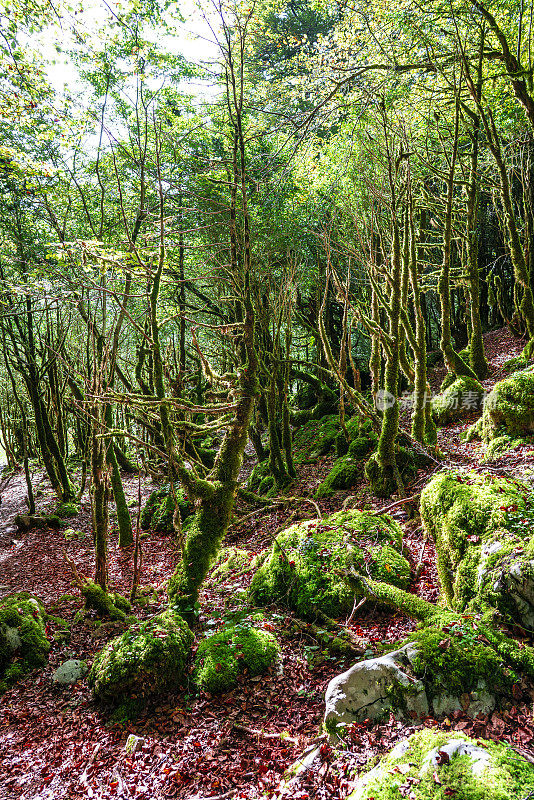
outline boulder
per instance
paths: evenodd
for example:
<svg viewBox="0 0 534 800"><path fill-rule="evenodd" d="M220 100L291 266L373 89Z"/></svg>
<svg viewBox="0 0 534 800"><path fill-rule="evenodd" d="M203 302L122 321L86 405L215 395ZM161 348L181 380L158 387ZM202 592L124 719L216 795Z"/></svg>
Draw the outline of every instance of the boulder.
<svg viewBox="0 0 534 800"><path fill-rule="evenodd" d="M411 712L419 719L429 716L429 706L424 684L412 676L411 662L416 652L413 643L408 643L401 648L381 657L359 662L345 672L331 680L327 688L325 700L326 707L324 721L327 729L331 729L340 723L359 723L366 719L380 719L390 711Z"/></svg>
<svg viewBox="0 0 534 800"><path fill-rule="evenodd" d="M253 577L249 591L254 602L262 607L273 603L294 609L301 617L314 618L319 611L333 618L349 614L354 606L355 590L350 584L350 574L362 572L404 589L408 584L411 576L410 565L402 554L402 529L392 518L351 510L333 514L322 519L309 520L292 525L277 536L268 556Z"/></svg>
<svg viewBox="0 0 534 800"><path fill-rule="evenodd" d="M73 685L85 676L88 671L88 667L85 661L77 659L69 659L61 664L54 672L52 676L52 680L59 685Z"/></svg>
<svg viewBox="0 0 534 800"><path fill-rule="evenodd" d="M459 800L513 800L529 796L534 790L534 766L507 745L482 739L473 740L460 733L424 729L397 744L376 766L357 780L355 788L347 800L390 800L395 797L408 797L412 800L428 800L432 798L455 797Z"/></svg>
<svg viewBox="0 0 534 800"><path fill-rule="evenodd" d="M193 640L193 636L186 622L170 608L158 616L139 625L133 625L125 633L109 642L96 656L88 677L88 682L97 698L121 703L125 698L140 697L176 689L185 681L186 667Z"/></svg>
<svg viewBox="0 0 534 800"><path fill-rule="evenodd" d="M467 377L458 377L432 400L432 413L437 425L443 425L453 421L463 419L481 408L485 392L484 388L477 380Z"/></svg>
<svg viewBox="0 0 534 800"><path fill-rule="evenodd" d="M46 615L43 604L36 598L24 591L4 598L0 602L0 694L4 691L18 679L31 669L41 666L45 663L51 645L46 635Z"/></svg>
<svg viewBox="0 0 534 800"><path fill-rule="evenodd" d="M531 542L534 517L534 499L529 486L518 481L487 474L464 471L442 471L430 481L421 493L421 514L425 529L435 540L440 581L449 606L459 612L480 610L489 607L496 608L507 617L534 631L534 555Z"/></svg>
<svg viewBox="0 0 534 800"><path fill-rule="evenodd" d="M195 660L194 680L199 688L210 693L217 693L230 690L237 684L238 675L245 673L251 677L264 673L279 657L279 646L274 636L269 632L245 623L227 626L215 634L210 636L199 645Z"/></svg>
<svg viewBox="0 0 534 800"><path fill-rule="evenodd" d="M485 401L482 419L481 432L483 441L487 444L498 436L506 435L513 439L517 437L524 437L534 433L534 366L513 374L501 381L497 382Z"/></svg>
<svg viewBox="0 0 534 800"><path fill-rule="evenodd" d="M338 724L360 723L366 718L379 719L392 712L398 718L423 720L427 717L442 718L461 710L471 717L491 713L503 699L509 700L513 695L513 686L518 678L504 662L502 654L482 636L467 617L450 616L449 622L445 611L440 626L436 617L433 624L413 633L403 646L383 656L358 662L347 671L331 680L326 691L325 727L333 732Z"/></svg>

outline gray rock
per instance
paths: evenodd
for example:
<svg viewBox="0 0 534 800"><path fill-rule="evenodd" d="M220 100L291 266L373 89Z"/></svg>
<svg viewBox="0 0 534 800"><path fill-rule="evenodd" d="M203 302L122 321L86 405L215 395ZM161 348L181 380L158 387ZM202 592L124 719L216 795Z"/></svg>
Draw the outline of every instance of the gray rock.
<svg viewBox="0 0 534 800"><path fill-rule="evenodd" d="M401 648L378 658L359 662L344 673L331 680L328 686L325 699L325 724L360 722L367 718L378 719L391 710L402 713L401 703L395 703L395 698L401 696L406 710L410 717L425 718L429 713L429 705L424 684L410 675L411 663L418 651L414 643L409 642Z"/></svg>
<svg viewBox="0 0 534 800"><path fill-rule="evenodd" d="M470 768L474 775L482 775L486 773L491 762L491 758L489 752L483 748L461 739L452 739L443 745L434 749L427 754L423 762L420 772L421 777L430 769L438 766L443 762L443 758L440 754L446 752L450 761L455 756L466 756L471 760Z"/></svg>
<svg viewBox="0 0 534 800"><path fill-rule="evenodd" d="M69 659L59 666L52 675L52 680L59 685L71 685L75 683L86 675L88 668L84 661L76 659Z"/></svg>
<svg viewBox="0 0 534 800"><path fill-rule="evenodd" d="M141 750L144 743L145 739L137 736L133 734L130 734L127 739L125 745L125 752L129 754L133 754Z"/></svg>
<svg viewBox="0 0 534 800"><path fill-rule="evenodd" d="M19 633L18 628L14 627L5 626L3 630L7 645L12 652L16 652L22 645L22 642Z"/></svg>

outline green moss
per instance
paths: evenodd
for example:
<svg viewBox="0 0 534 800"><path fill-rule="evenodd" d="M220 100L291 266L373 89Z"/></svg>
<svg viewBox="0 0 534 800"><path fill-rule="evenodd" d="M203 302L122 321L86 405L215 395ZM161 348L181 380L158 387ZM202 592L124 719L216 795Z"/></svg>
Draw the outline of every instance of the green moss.
<svg viewBox="0 0 534 800"><path fill-rule="evenodd" d="M397 800L402 796L408 796L413 800L443 800L447 797L455 797L459 800L512 800L528 796L534 789L534 767L507 745L487 740L473 740L458 732L448 732L425 729L414 734L404 743L398 745L372 770L360 779L349 800ZM434 758L442 751L450 753L450 757Z"/></svg>
<svg viewBox="0 0 534 800"><path fill-rule="evenodd" d="M476 622L465 618L440 627L428 627L410 636L410 640L417 643L419 652L412 662L415 676L424 681L429 700L444 694L459 697L483 686L491 692L502 695L510 694L512 684L518 679L497 651L483 642Z"/></svg>
<svg viewBox="0 0 534 800"><path fill-rule="evenodd" d="M249 572L256 568L258 564L258 558L252 552L235 547L225 547L220 552L213 570L210 576L210 583L215 584L229 576L241 575Z"/></svg>
<svg viewBox="0 0 534 800"><path fill-rule="evenodd" d="M339 417L337 414L332 414L318 419L312 419L295 431L293 441L293 447L294 459L296 463L301 463L328 454L334 445L337 436L340 430Z"/></svg>
<svg viewBox="0 0 534 800"><path fill-rule="evenodd" d="M275 478L271 475L266 475L261 481L258 488L258 495L266 495L270 492L275 488Z"/></svg>
<svg viewBox="0 0 534 800"><path fill-rule="evenodd" d="M456 420L461 419L479 409L482 403L485 391L483 387L478 381L468 377L461 377L455 379L442 393L433 399L432 404L433 417L438 425L443 425Z"/></svg>
<svg viewBox="0 0 534 800"><path fill-rule="evenodd" d="M45 663L47 655L50 649L50 643L46 635L46 617L43 604L36 598L24 591L7 597L0 601L0 677L2 681L4 690L28 671Z"/></svg>
<svg viewBox="0 0 534 800"><path fill-rule="evenodd" d="M265 458L265 460L257 464L252 471L247 482L248 489L257 492L263 479L270 475L269 466L269 460Z"/></svg>
<svg viewBox="0 0 534 800"><path fill-rule="evenodd" d="M193 635L184 620L170 609L160 615L142 624L133 626L123 634L110 642L97 654L88 677L89 684L97 698L118 702L126 698L136 698L172 690L177 688L184 683L186 665L193 640Z"/></svg>
<svg viewBox="0 0 534 800"><path fill-rule="evenodd" d="M150 494L141 513L140 523L143 530L152 529L159 532L168 533L172 534L174 532L173 521L176 505L178 505L182 521L193 513L194 508L185 491L182 487L176 488L176 499L177 503L175 504L169 484L155 491Z"/></svg>
<svg viewBox="0 0 534 800"><path fill-rule="evenodd" d="M108 616L114 620L124 620L126 616L120 606L123 605L123 601L129 605L128 601L120 595L112 595L103 591L102 588L93 581L87 580L82 586L81 591L86 603L86 607L95 610L99 614L103 616ZM119 607L114 601L115 596L119 598Z"/></svg>
<svg viewBox="0 0 534 800"><path fill-rule="evenodd" d="M246 623L227 627L203 641L198 649L195 661L194 679L200 689L212 693L227 691L236 685L238 675L244 673L251 677L262 674L272 665L279 655L279 646L274 636L269 632L252 627Z"/></svg>
<svg viewBox="0 0 534 800"><path fill-rule="evenodd" d="M61 519L64 519L76 516L80 513L80 507L77 503L73 502L66 502L59 505L55 510L55 515Z"/></svg>
<svg viewBox="0 0 534 800"><path fill-rule="evenodd" d="M380 467L378 455L375 451L368 460L365 465L365 475L374 494L380 497L390 497L393 493L397 491L397 487L392 470L384 472ZM411 482L417 473L417 469L424 466L428 463L428 459L425 455L414 450L397 443L395 449L397 466L404 484Z"/></svg>
<svg viewBox="0 0 534 800"><path fill-rule="evenodd" d="M525 622L530 611L521 608L520 589L514 589L514 571L521 570L522 579L529 578L531 567L528 552L534 515L534 500L528 487L520 482L487 474L472 473L463 471L444 471L431 480L421 494L421 514L425 528L436 544L440 580L448 605L458 611L475 610L494 607L507 614L522 614Z"/></svg>
<svg viewBox="0 0 534 800"><path fill-rule="evenodd" d="M351 612L355 593L349 582L352 572L378 576L392 584L404 587L409 583L410 568L400 552L403 531L390 517L372 515L357 511L337 512L321 520L312 520L296 524L283 531L275 540L269 556L255 574L250 589L252 600L260 606L275 603L292 608L301 616L312 617L318 610L332 617L337 617Z"/></svg>
<svg viewBox="0 0 534 800"><path fill-rule="evenodd" d="M337 490L351 488L362 477L362 465L348 454L336 460L331 470L318 488L315 495L318 499L332 494Z"/></svg>
<svg viewBox="0 0 534 800"><path fill-rule="evenodd" d="M531 367L496 383L485 402L481 426L481 433L483 441L487 444L494 438L507 435L512 438L523 437L534 432L534 367Z"/></svg>

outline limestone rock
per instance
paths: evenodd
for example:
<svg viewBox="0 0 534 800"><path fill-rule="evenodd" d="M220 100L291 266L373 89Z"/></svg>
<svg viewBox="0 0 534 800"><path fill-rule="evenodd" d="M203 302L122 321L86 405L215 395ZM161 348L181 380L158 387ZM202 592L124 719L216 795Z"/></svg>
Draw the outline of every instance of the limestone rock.
<svg viewBox="0 0 534 800"><path fill-rule="evenodd" d="M344 673L331 680L327 688L326 696L325 725L329 727L336 723L345 723L360 722L367 718L378 719L391 710L423 718L429 715L429 704L424 684L411 675L411 663L419 650L410 642L399 649L378 658L359 662ZM405 709L401 709L401 697Z"/></svg>
<svg viewBox="0 0 534 800"><path fill-rule="evenodd" d="M77 659L69 659L59 666L52 675L52 680L59 685L71 685L75 683L86 675L88 668L85 661Z"/></svg>

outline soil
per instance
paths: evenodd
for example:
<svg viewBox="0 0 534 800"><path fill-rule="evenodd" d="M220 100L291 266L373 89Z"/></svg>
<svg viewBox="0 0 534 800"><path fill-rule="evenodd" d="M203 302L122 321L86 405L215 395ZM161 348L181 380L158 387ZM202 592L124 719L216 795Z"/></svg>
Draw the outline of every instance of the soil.
<svg viewBox="0 0 534 800"><path fill-rule="evenodd" d="M134 720L112 720L109 709L95 704L84 679L71 687L56 687L51 678L53 671L69 657L90 661L107 640L124 629L120 623L103 624L92 614L73 624L69 642L54 642L46 668L34 671L2 696L0 711L0 800L75 800L79 798L175 798L276 796L284 771L310 743L318 740L327 682L353 663L321 652L305 628L296 636L287 636L292 616L281 608L266 609L264 623L277 634L282 646L281 666L258 678L243 676L236 690L218 697L196 692L191 683L181 692L156 699ZM16 513L24 513L26 488L23 472L4 475L0 485L0 597L19 590L31 591L43 599L49 612L73 622L83 603L74 585L65 555L73 560L80 574L92 576L94 564L89 497L82 496L82 512L59 529L37 528L20 535L13 523ZM373 755L383 752L417 728L391 718L381 725L367 721L350 729L350 749L335 756L326 743L321 747L322 769L306 776L291 797L346 798L357 774ZM430 719L424 724L465 731L471 735L509 741L518 751L534 756L534 727L529 696L519 694L517 704L509 711L473 721L459 714L440 723ZM257 553L271 545L274 535L290 519L315 517L314 504L304 501L287 509L259 510L251 516L246 506L236 508L247 520L232 524L225 542ZM142 585L154 589L150 604L133 608L140 619L156 615L166 604L164 585L181 553L170 536L153 532L143 540ZM401 614L378 610L365 603L349 627L356 640L375 653L403 638L415 623ZM207 582L201 601L198 636L243 613L243 599L237 594L248 586L251 574L237 575L216 584ZM390 512L403 526L412 565L423 565L413 591L428 600L437 600L438 590L433 544L424 540L419 518L410 518L410 506L400 505ZM438 433L444 465L480 467L481 443L462 443L459 437L470 421L449 425ZM520 352L523 345L503 329L486 334L485 341L492 372L483 385L488 389L503 375L502 362ZM116 531L112 528L109 546L110 586L129 596L133 569L133 549L120 550ZM340 509L344 501L360 509L379 509L392 505L371 495L363 477L358 485L318 503L322 514ZM309 499L330 468L333 457L301 465L291 496ZM534 464L534 449L526 445L490 466L522 477ZM32 476L39 511L52 511L56 502L42 470L36 468ZM123 476L134 520L137 514L138 478ZM440 464L419 472L406 495L416 494ZM130 756L123 747L130 732L142 737L142 748ZM431 375L434 392L444 376L438 368ZM243 474L250 471L254 462L252 453L247 451ZM143 500L155 486L143 478Z"/></svg>

